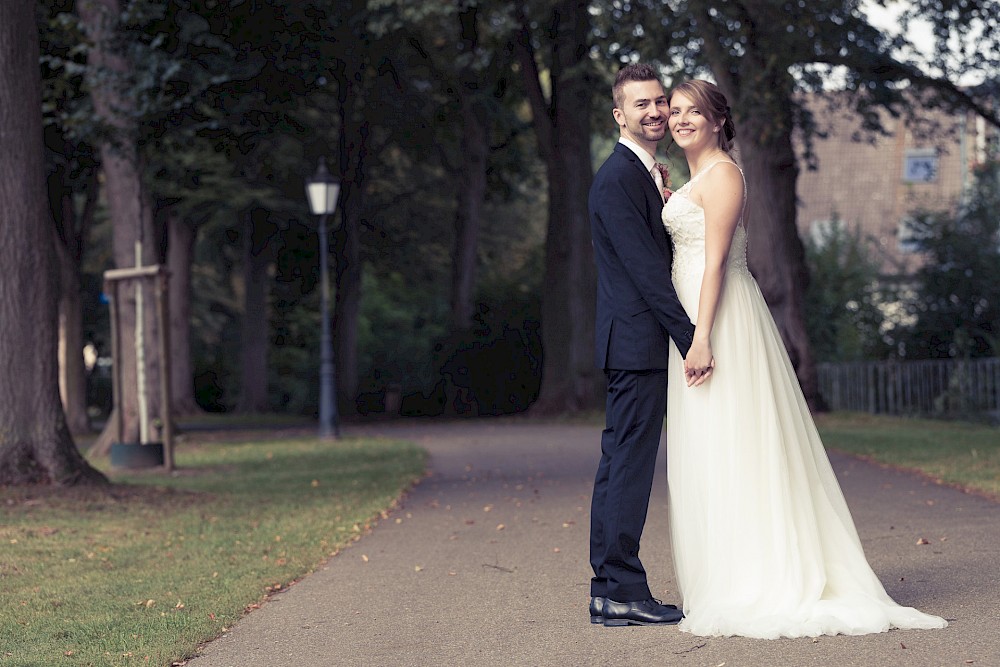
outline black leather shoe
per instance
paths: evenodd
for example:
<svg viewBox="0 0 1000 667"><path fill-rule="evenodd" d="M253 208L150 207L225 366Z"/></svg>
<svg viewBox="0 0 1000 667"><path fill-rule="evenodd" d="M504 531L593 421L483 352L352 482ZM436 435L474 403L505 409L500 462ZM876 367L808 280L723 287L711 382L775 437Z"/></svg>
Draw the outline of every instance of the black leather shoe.
<svg viewBox="0 0 1000 667"><path fill-rule="evenodd" d="M619 602L609 599L605 599L602 611L604 625L608 627L632 625L669 625L678 623L684 617L682 612L672 605L664 605L653 598L641 601L627 602Z"/></svg>
<svg viewBox="0 0 1000 667"><path fill-rule="evenodd" d="M589 606L590 620L591 624L600 624L604 621L603 614L603 609L605 602L605 597L596 596L595 597L591 597Z"/></svg>

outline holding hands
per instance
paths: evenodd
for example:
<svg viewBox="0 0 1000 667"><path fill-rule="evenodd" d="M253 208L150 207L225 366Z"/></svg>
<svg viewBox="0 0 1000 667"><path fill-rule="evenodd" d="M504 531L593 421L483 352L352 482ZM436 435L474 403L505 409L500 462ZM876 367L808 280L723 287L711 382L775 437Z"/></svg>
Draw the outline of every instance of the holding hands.
<svg viewBox="0 0 1000 667"><path fill-rule="evenodd" d="M715 362L710 342L707 338L703 340L696 337L684 361L684 367L687 386L699 386L709 379L715 366Z"/></svg>

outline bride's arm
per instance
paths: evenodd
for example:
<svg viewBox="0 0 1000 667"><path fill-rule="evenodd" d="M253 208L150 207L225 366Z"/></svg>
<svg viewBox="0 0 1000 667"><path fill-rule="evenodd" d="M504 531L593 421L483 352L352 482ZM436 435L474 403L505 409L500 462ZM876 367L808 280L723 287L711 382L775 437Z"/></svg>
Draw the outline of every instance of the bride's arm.
<svg viewBox="0 0 1000 667"><path fill-rule="evenodd" d="M699 187L706 220L705 269L700 292L698 314L692 346L686 358L686 367L690 369L708 368L714 365L711 343L711 335L721 294L732 239L742 211L744 190L742 175L737 167L729 163L721 163L706 173Z"/></svg>

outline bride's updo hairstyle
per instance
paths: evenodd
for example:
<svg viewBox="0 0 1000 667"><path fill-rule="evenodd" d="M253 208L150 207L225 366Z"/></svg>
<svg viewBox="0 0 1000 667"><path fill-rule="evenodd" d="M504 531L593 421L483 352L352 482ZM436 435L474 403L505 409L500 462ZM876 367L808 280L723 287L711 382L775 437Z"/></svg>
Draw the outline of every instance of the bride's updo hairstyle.
<svg viewBox="0 0 1000 667"><path fill-rule="evenodd" d="M725 96L716 85L708 81L696 79L684 82L674 87L670 94L671 99L675 93L681 93L693 101L696 107L706 115L713 124L722 123L721 129L718 133L719 148L727 153L731 151L732 143L736 133L729 105Z"/></svg>

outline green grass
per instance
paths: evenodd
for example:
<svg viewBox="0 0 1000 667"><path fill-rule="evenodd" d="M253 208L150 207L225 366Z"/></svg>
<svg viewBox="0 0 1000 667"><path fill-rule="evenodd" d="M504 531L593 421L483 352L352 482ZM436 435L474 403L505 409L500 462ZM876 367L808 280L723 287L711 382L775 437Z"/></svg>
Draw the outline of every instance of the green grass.
<svg viewBox="0 0 1000 667"><path fill-rule="evenodd" d="M826 446L897 467L921 472L940 482L983 494L1000 500L1000 428L968 423L900 418L853 413L834 413L819 416L817 423Z"/></svg>
<svg viewBox="0 0 1000 667"><path fill-rule="evenodd" d="M117 485L109 491L0 488L0 605L0 666L77 665L167 665L191 656L199 643L217 636L272 592L289 586L364 532L424 473L425 453L413 444L395 441L348 439L332 443L303 438L252 442L209 442L181 445L176 453L177 474L170 476L149 473L113 474Z"/></svg>

